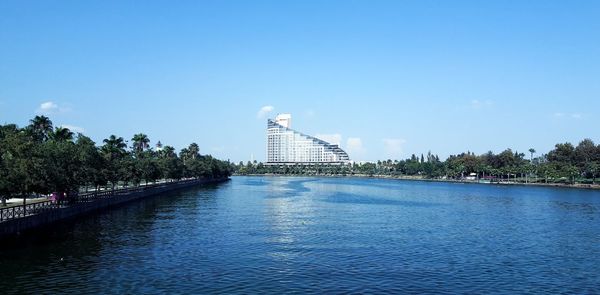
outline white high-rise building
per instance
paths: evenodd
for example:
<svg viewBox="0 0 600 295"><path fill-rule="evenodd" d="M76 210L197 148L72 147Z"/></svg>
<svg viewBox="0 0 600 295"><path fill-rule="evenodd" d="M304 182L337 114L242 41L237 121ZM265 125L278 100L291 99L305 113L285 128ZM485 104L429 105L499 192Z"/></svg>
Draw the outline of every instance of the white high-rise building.
<svg viewBox="0 0 600 295"><path fill-rule="evenodd" d="M275 119L275 122L280 125L287 128L291 128L291 114L278 114Z"/></svg>
<svg viewBox="0 0 600 295"><path fill-rule="evenodd" d="M291 124L291 114L281 114L276 117L275 121L268 119L267 130L267 164L295 164L302 163L306 164L327 163L335 163L340 164L349 162L349 158L346 152L337 145L329 143L317 138L303 134L290 128Z"/></svg>

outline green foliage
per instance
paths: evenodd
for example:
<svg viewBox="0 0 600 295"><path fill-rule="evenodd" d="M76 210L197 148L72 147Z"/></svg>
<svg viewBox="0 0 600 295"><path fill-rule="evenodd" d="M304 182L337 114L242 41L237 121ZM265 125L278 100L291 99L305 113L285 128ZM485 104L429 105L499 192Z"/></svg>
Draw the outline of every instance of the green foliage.
<svg viewBox="0 0 600 295"><path fill-rule="evenodd" d="M154 182L162 178L179 180L184 177L193 178L219 178L231 176L232 167L230 163L215 159L209 155L200 155L198 145L194 143L180 153L183 157L178 157L173 147L167 146L156 152L149 148L149 139L144 133L136 134L133 138L134 144L132 150L128 151L124 138L113 135L103 140L103 144L100 148L88 137L81 134L76 135L67 128L61 127L54 128L49 118L37 115L26 128L20 128L14 124L0 125L0 198L4 204L6 199L16 196L27 196L33 194L47 194L53 192L69 193L78 191L82 186L92 186L97 187L111 184L113 188L118 185L138 184L142 182Z"/></svg>

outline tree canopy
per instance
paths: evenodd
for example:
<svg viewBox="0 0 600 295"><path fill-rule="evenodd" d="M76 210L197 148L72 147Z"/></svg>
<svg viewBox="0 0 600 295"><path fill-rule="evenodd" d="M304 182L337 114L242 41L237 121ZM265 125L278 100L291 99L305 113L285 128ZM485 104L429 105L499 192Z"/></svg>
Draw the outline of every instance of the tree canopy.
<svg viewBox="0 0 600 295"><path fill-rule="evenodd" d="M14 124L0 125L0 198L4 204L6 199L17 196L28 196L34 194L48 194L53 192L68 193L75 192L83 188L109 185L113 188L118 185L138 185L143 182L153 182L160 179L175 180L186 178L219 178L231 176L231 168L230 163L216 159L209 155L201 155L197 144L193 143L178 156L173 147L168 145L156 150L150 149L150 138L142 132L133 136L133 146L129 150L123 137L112 135L102 141L103 145L97 146L93 140L82 134L75 134L66 127L54 127L51 120L44 116L35 116L27 127L21 128Z"/></svg>

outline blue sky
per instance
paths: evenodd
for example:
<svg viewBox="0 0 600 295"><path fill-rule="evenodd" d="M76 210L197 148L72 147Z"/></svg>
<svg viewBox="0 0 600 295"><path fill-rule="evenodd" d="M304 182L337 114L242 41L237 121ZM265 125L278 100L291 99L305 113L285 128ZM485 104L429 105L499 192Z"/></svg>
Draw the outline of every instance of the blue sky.
<svg viewBox="0 0 600 295"><path fill-rule="evenodd" d="M234 161L265 158L266 117L282 112L293 113L293 127L306 133L338 139L354 160L367 160L404 158L430 150L443 157L468 150L479 154L490 150L498 152L508 147L524 152L531 147L546 153L556 142L576 142L587 137L600 143L600 1L170 1L0 1L0 123L16 123L22 126L36 114L48 114L57 125L69 125L100 142L112 133L130 139L134 133L145 132L154 143L158 140L179 148L196 141L203 152ZM271 105L271 113L259 117L260 109Z"/></svg>

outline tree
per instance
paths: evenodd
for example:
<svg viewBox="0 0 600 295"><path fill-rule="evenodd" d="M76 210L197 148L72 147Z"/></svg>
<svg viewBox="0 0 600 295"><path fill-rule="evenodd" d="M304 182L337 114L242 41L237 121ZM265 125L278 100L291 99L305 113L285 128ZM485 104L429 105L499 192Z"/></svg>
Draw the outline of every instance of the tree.
<svg viewBox="0 0 600 295"><path fill-rule="evenodd" d="M75 136L68 128L60 127L53 128L49 118L42 116L36 116L27 127L21 129L15 124L0 125L0 199L5 206L7 198L20 196L24 199L33 194L48 194L54 192L68 195L79 190L81 186L93 184L97 187L111 183L114 189L119 182L139 184L143 179L147 182L154 181L162 177L170 179L180 179L186 172L192 177L222 177L230 175L232 164L212 158L210 155L200 157L198 145L193 143L188 151L182 151L183 155L190 158L191 162L185 165L175 152L174 147L166 146L157 153L148 149L149 139L142 133L134 135L135 147L135 155L126 151L127 146L123 138L113 135L103 140L103 145L98 148L92 139L81 134Z"/></svg>
<svg viewBox="0 0 600 295"><path fill-rule="evenodd" d="M28 139L23 132L14 125L7 125L0 127L0 198L3 206L6 206L6 200L11 198L19 194L24 186L28 175L26 170L25 159L26 154L29 154Z"/></svg>
<svg viewBox="0 0 600 295"><path fill-rule="evenodd" d="M140 172L138 172L142 179L148 184L148 182L154 182L161 177L161 172L157 160L149 155L145 155L135 161L136 165L136 169Z"/></svg>
<svg viewBox="0 0 600 295"><path fill-rule="evenodd" d="M74 133L69 130L68 128L62 127L56 127L54 131L49 133L49 138L52 140L61 142L68 141L72 141L73 139Z"/></svg>
<svg viewBox="0 0 600 295"><path fill-rule="evenodd" d="M101 151L107 156L111 159L122 157L126 152L125 148L127 147L122 137L117 137L114 135L112 135L108 138L103 140L104 145L101 147Z"/></svg>
<svg viewBox="0 0 600 295"><path fill-rule="evenodd" d="M533 148L531 148L527 151L529 151L531 156L530 157L530 161L533 162L533 156L536 152L537 151Z"/></svg>
<svg viewBox="0 0 600 295"><path fill-rule="evenodd" d="M132 139L133 143L133 148L136 153L140 153L142 152L149 147L150 140L149 140L148 136L142 133L138 133L140 134L135 134Z"/></svg>
<svg viewBox="0 0 600 295"><path fill-rule="evenodd" d="M590 163L595 162L599 160L596 151L597 149L595 143L590 139L584 139L579 143L575 149L574 154L575 165L577 166L582 173L584 173L586 169L585 169Z"/></svg>
<svg viewBox="0 0 600 295"><path fill-rule="evenodd" d="M77 191L80 185L80 172L82 168L82 163L78 155L77 147L73 142L67 141L60 141L50 140L41 146L43 155L43 167L46 171L47 181L47 190L42 192L48 193L51 192L56 192L68 195L73 191Z"/></svg>
<svg viewBox="0 0 600 295"><path fill-rule="evenodd" d="M101 148L101 151L106 161L106 165L102 171L107 181L111 182L114 189L118 181L123 178L124 173L133 172L124 168L125 162L123 161L127 153L125 149L127 145L125 143L123 137L117 137L114 135L112 135L108 138L103 140L104 144Z"/></svg>
<svg viewBox="0 0 600 295"><path fill-rule="evenodd" d="M198 144L194 143L191 143L188 148L189 156L190 158L195 159L198 157L200 150Z"/></svg>
<svg viewBox="0 0 600 295"><path fill-rule="evenodd" d="M78 135L75 143L77 152L77 157L81 164L81 169L79 169L77 178L78 178L80 184L88 185L92 184L96 187L107 184L107 182L102 171L106 165L105 160L100 153L94 141L80 133Z"/></svg>
<svg viewBox="0 0 600 295"><path fill-rule="evenodd" d="M186 161L189 157L189 150L186 148L185 148L180 151L179 156L182 160L185 165L186 163Z"/></svg>
<svg viewBox="0 0 600 295"><path fill-rule="evenodd" d="M560 143L555 145L555 149L550 151L547 156L548 160L551 162L557 162L565 164L569 164L574 163L575 157L575 149L571 143Z"/></svg>
<svg viewBox="0 0 600 295"><path fill-rule="evenodd" d="M165 146L161 153L161 156L158 162L161 172L162 177L166 179L180 179L183 177L184 169L183 162L179 159L175 153L175 149L170 146Z"/></svg>
<svg viewBox="0 0 600 295"><path fill-rule="evenodd" d="M35 140L40 142L48 140L49 136L53 129L53 125L51 120L45 116L37 116L30 120L30 124L27 128L32 136Z"/></svg>
<svg viewBox="0 0 600 295"><path fill-rule="evenodd" d="M2 176L0 182L0 191L3 205L6 199L17 196L22 196L24 201L26 196L35 191L42 192L47 191L46 170L42 162L42 154L40 150L41 145L33 136L30 132L33 129L29 128L25 132L13 126L6 126L2 128L0 146L0 155L2 160L0 166L0 176Z"/></svg>

